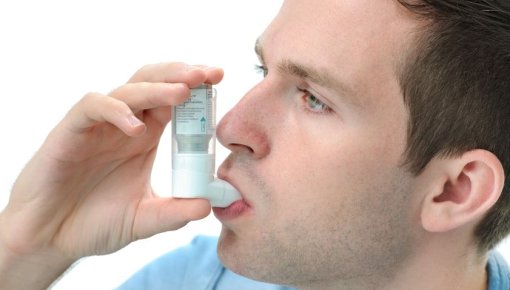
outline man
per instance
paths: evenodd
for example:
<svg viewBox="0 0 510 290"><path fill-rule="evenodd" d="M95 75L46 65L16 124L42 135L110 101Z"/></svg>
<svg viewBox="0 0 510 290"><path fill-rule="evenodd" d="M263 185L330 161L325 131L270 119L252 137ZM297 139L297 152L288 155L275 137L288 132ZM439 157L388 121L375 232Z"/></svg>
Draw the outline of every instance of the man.
<svg viewBox="0 0 510 290"><path fill-rule="evenodd" d="M288 0L255 45L265 76L218 125L218 140L233 152L218 170L219 177L227 180L242 192L243 201L225 209L212 209L224 226L218 244L218 257L229 270L219 267L209 240L199 239L192 246L159 259L125 284L125 289L169 287L173 289L273 289L279 287L247 279L307 289L510 289L509 267L491 249L508 234L510 228L508 174L510 170L510 105L510 4L502 1L446 1L346 0L336 1ZM218 83L222 77L221 69L171 64L148 65L136 73L128 83L105 96L91 92L79 102L50 134L44 145L19 176L8 205L0 217L0 289L44 289L79 257L112 252L137 239L181 227L187 222L205 217L211 209L205 200L159 199L152 194L149 177L158 141L166 123L170 121L169 107L185 101L190 89L202 83Z"/></svg>

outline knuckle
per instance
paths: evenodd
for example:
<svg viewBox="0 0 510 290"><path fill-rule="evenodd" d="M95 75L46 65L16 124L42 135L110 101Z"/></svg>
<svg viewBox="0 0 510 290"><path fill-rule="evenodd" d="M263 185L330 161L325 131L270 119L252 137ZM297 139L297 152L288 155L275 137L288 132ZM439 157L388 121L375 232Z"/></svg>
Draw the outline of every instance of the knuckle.
<svg viewBox="0 0 510 290"><path fill-rule="evenodd" d="M177 102L185 101L190 95L190 91L189 87L185 84L181 83L174 83L169 85L167 84L161 84L159 88L159 93L153 96L155 102L166 105L173 105Z"/></svg>
<svg viewBox="0 0 510 290"><path fill-rule="evenodd" d="M189 65L183 62L165 62L158 64L165 69L172 70L181 70L186 69Z"/></svg>
<svg viewBox="0 0 510 290"><path fill-rule="evenodd" d="M121 116L126 116L134 114L132 112L132 111L127 104L123 102L112 98L111 100L110 98L110 110L112 110L116 115Z"/></svg>
<svg viewBox="0 0 510 290"><path fill-rule="evenodd" d="M85 94L81 100L83 102L87 102L85 103L91 102L95 102L99 100L99 99L103 97L103 95L97 92L90 92L86 94Z"/></svg>
<svg viewBox="0 0 510 290"><path fill-rule="evenodd" d="M89 92L82 98L81 102L83 105L85 107L95 111L101 111L105 113L111 112L116 115L127 115L131 113L131 111L127 104L121 101L111 97L103 95L103 94L95 92Z"/></svg>
<svg viewBox="0 0 510 290"><path fill-rule="evenodd" d="M141 81L146 76L148 72L152 70L155 65L153 64L146 64L138 69L132 76L129 80L128 83L137 82Z"/></svg>
<svg viewBox="0 0 510 290"><path fill-rule="evenodd" d="M90 92L86 94L76 103L75 108L78 109L83 110L87 110L90 108L96 107L96 103L97 104L101 103L102 99L104 99L103 95L97 92Z"/></svg>
<svg viewBox="0 0 510 290"><path fill-rule="evenodd" d="M150 76L158 72L165 71L184 71L189 70L189 65L183 62L160 62L162 63L148 64L143 66L135 72L135 73L131 78L129 82L139 82L144 81Z"/></svg>
<svg viewBox="0 0 510 290"><path fill-rule="evenodd" d="M147 64L145 65L144 65L136 71L135 75L145 73L143 72L149 71L156 65L154 64Z"/></svg>
<svg viewBox="0 0 510 290"><path fill-rule="evenodd" d="M191 89L186 84L182 83L177 83L179 84L175 84L174 89L174 95L175 93L178 97L182 97L186 98L189 97L191 93Z"/></svg>
<svg viewBox="0 0 510 290"><path fill-rule="evenodd" d="M136 75L145 74L151 71L159 68L163 68L167 70L183 70L188 69L189 65L183 62L162 62L160 63L156 63L143 65L140 69L139 68L135 74Z"/></svg>

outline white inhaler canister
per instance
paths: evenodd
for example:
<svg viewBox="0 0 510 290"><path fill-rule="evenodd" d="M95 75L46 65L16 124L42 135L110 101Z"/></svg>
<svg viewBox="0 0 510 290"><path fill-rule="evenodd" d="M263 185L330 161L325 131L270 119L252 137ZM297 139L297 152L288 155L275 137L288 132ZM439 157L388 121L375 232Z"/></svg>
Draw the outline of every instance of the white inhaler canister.
<svg viewBox="0 0 510 290"><path fill-rule="evenodd" d="M213 207L225 207L242 198L239 192L231 185L225 181L214 178L215 165L216 91L210 84L204 84L196 88L192 89L190 98L183 103L172 108L172 196L180 198L207 198Z"/></svg>

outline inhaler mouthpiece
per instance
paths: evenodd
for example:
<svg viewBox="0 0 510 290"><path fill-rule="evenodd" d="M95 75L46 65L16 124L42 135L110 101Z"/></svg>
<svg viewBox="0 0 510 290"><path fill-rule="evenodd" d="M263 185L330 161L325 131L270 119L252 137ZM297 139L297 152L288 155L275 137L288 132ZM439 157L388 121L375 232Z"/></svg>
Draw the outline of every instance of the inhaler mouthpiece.
<svg viewBox="0 0 510 290"><path fill-rule="evenodd" d="M208 199L213 207L226 207L235 201L242 198L238 191L226 181L214 178L215 164L215 149L216 109L215 99L216 92L208 83L191 90L191 96L185 103L172 107L172 197L187 198L203 198Z"/></svg>

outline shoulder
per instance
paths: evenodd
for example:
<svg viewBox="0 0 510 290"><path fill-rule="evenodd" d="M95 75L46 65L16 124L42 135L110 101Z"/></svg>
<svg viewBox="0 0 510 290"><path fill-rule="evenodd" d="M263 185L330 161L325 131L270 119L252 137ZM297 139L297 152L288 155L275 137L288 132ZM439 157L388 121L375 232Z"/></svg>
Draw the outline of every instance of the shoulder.
<svg viewBox="0 0 510 290"><path fill-rule="evenodd" d="M497 252L496 251L492 251L489 256L487 267L487 271L489 286L488 290L497 290L504 289L502 290L510 289L510 269L507 262L504 257Z"/></svg>

